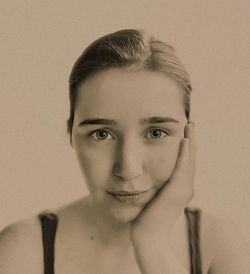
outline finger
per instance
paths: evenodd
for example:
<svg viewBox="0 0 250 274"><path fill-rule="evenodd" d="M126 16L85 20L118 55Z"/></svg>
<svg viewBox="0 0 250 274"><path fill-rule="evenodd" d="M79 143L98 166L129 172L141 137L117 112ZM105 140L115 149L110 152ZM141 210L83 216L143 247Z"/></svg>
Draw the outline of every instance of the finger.
<svg viewBox="0 0 250 274"><path fill-rule="evenodd" d="M176 165L170 180L173 181L178 180L180 176L186 175L185 174L188 168L189 158L189 144L190 140L187 138L185 138L181 140L179 147L179 151L176 162Z"/></svg>
<svg viewBox="0 0 250 274"><path fill-rule="evenodd" d="M184 133L185 138L190 138L190 139L192 138L194 133L195 123L193 121L189 121L185 126Z"/></svg>
<svg viewBox="0 0 250 274"><path fill-rule="evenodd" d="M188 129L189 122L185 125L184 132L184 138L189 138L189 127Z"/></svg>
<svg viewBox="0 0 250 274"><path fill-rule="evenodd" d="M186 132L187 134L187 138L190 140L189 145L189 168L191 176L193 176L195 172L196 153L196 148L195 131L195 126L194 122L189 122L191 123L188 123Z"/></svg>
<svg viewBox="0 0 250 274"><path fill-rule="evenodd" d="M139 217L139 221L137 218L137 224L144 224L144 228L148 231L154 230L154 224L164 221L164 231L169 234L173 227L173 226L177 219L183 211L186 205L189 200L189 189L188 185L186 181L188 178L187 173L188 175L189 151L189 138L185 138L180 141L179 149L179 153L177 159L175 168L168 183L164 185L141 213Z"/></svg>
<svg viewBox="0 0 250 274"><path fill-rule="evenodd" d="M185 199L187 195L188 185L187 181L189 177L188 175L189 163L189 139L185 138L181 140L179 148L179 153L177 159L175 168L168 182L163 187L158 194L157 201L158 199L160 204L161 203L164 208L168 207L169 203L173 205L176 201L177 204L184 202L185 204Z"/></svg>

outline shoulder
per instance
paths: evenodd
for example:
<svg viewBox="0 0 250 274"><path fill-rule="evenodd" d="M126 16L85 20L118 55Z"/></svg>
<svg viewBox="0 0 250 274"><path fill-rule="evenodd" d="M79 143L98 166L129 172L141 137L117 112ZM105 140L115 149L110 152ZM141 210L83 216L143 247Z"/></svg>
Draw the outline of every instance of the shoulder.
<svg viewBox="0 0 250 274"><path fill-rule="evenodd" d="M40 273L38 269L42 270L43 264L43 257L42 236L41 227L39 219L37 216L12 224L5 228L0 234L0 274L7 273L11 274L18 273Z"/></svg>
<svg viewBox="0 0 250 274"><path fill-rule="evenodd" d="M250 263L250 258L249 247L240 230L238 226L231 220L226 218L222 215L209 213L202 211L201 216L200 236L201 240L201 249L204 260L208 262L210 272L208 273L214 274L218 273L222 274L227 273L227 274L234 273L249 273Z"/></svg>

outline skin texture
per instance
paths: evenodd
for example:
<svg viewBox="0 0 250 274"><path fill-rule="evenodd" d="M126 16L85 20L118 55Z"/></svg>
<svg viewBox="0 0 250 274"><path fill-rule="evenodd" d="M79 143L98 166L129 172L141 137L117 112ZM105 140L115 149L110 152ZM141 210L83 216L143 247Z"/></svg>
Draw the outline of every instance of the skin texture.
<svg viewBox="0 0 250 274"><path fill-rule="evenodd" d="M195 161L194 138L194 125L191 123L185 126L185 138L181 140L178 157L177 159L175 168L169 180L162 188L159 193L148 205L141 213L132 226L131 231L131 236L138 264L143 274L150 273L162 273L164 269L164 273L186 273L186 271L178 261L173 252L170 245L171 234L179 217L182 215L184 209L194 195L193 185Z"/></svg>
<svg viewBox="0 0 250 274"><path fill-rule="evenodd" d="M189 273L190 265L186 221L183 210L194 194L193 187L193 179L195 163L194 123L187 124L183 104L182 91L173 80L159 73L153 72L135 72L111 69L94 75L79 87L72 138L73 146L90 192L88 196L56 210L59 220L55 245L55 273L65 274L72 273L100 273L107 274L124 273L143 274L174 273L183 274ZM200 225L202 272L212 274L249 274L249 251L237 227L220 216L214 216L202 211ZM37 217L13 224L0 233L0 274L29 273L43 273L43 254L41 225ZM128 203L117 201L106 191L129 190L147 190L140 200ZM141 123L142 119L155 116L175 118L180 123ZM116 125L78 125L86 119L105 119L116 120Z"/></svg>
<svg viewBox="0 0 250 274"><path fill-rule="evenodd" d="M75 110L75 118L72 137L73 145L92 197L92 205L98 212L102 212L111 222L128 223L134 221L142 211L152 200L161 187L168 182L175 167L178 155L183 157L182 162L188 160L186 145L187 141L180 143L184 136L184 128L187 121L184 112L182 91L174 81L162 74L153 72L132 72L121 70L109 70L95 75L78 88L77 104ZM156 224L149 232L155 235L163 235L158 231L159 223L164 215L158 216L158 220L154 220L158 212L162 212L163 205L161 201L166 199L157 197L157 207L152 210L152 203L146 210L147 214L137 220L132 227L132 241L139 255L145 246L145 239L150 237L143 237L143 245L138 244L146 229L150 228L149 224ZM137 201L131 203L117 201L106 192L126 191L146 191L143 197ZM180 215L189 200L185 199L178 208L178 212L171 211L173 221L167 225L173 227L176 220ZM95 124L85 124L85 120L104 119L115 120L111 125ZM165 122L154 121L149 123L147 119L153 117L164 117L172 120ZM152 254L148 254L142 261L147 261ZM147 273L140 260L140 269ZM184 168L185 163L180 167ZM180 190L175 188L175 192ZM158 240L162 240L160 236Z"/></svg>
<svg viewBox="0 0 250 274"><path fill-rule="evenodd" d="M121 70L109 70L95 75L79 87L72 136L73 144L80 166L96 207L105 208L106 214L113 217L118 221L125 222L133 221L148 201L149 202L156 192L169 178L174 168L177 158L180 141L183 137L186 120L183 106L181 90L174 81L159 73L149 72L132 72ZM108 196L105 190L112 191L124 190L129 191L139 190L148 191L143 199L136 204L121 204ZM103 118L115 120L118 125L91 125L79 127L81 120ZM155 116L175 118L179 123L140 124L142 119ZM107 140L97 141L91 134L94 130L108 128L109 134ZM152 130L162 129L161 138L151 138Z"/></svg>

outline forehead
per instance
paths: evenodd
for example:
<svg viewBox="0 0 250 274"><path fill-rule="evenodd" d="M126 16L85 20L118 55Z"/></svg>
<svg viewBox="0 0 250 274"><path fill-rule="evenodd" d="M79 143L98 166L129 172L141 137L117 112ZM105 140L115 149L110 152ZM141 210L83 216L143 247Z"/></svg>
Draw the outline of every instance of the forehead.
<svg viewBox="0 0 250 274"><path fill-rule="evenodd" d="M176 82L162 73L158 72L144 71L130 71L123 69L109 69L95 74L78 86L75 110L76 114L83 116L82 118L102 117L107 116L104 118L115 118L117 119L126 117L134 119L138 116L153 116L172 115L180 118L185 116L183 101L183 91L176 83Z"/></svg>

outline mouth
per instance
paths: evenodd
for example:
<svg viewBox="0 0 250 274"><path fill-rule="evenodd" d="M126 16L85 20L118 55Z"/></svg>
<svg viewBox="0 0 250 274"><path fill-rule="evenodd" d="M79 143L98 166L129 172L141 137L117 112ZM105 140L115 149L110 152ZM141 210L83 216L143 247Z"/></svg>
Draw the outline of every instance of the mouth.
<svg viewBox="0 0 250 274"><path fill-rule="evenodd" d="M106 191L111 197L121 202L135 202L143 198L147 191L149 190L144 190L146 191L134 191L130 192L126 191L116 191L114 192Z"/></svg>

